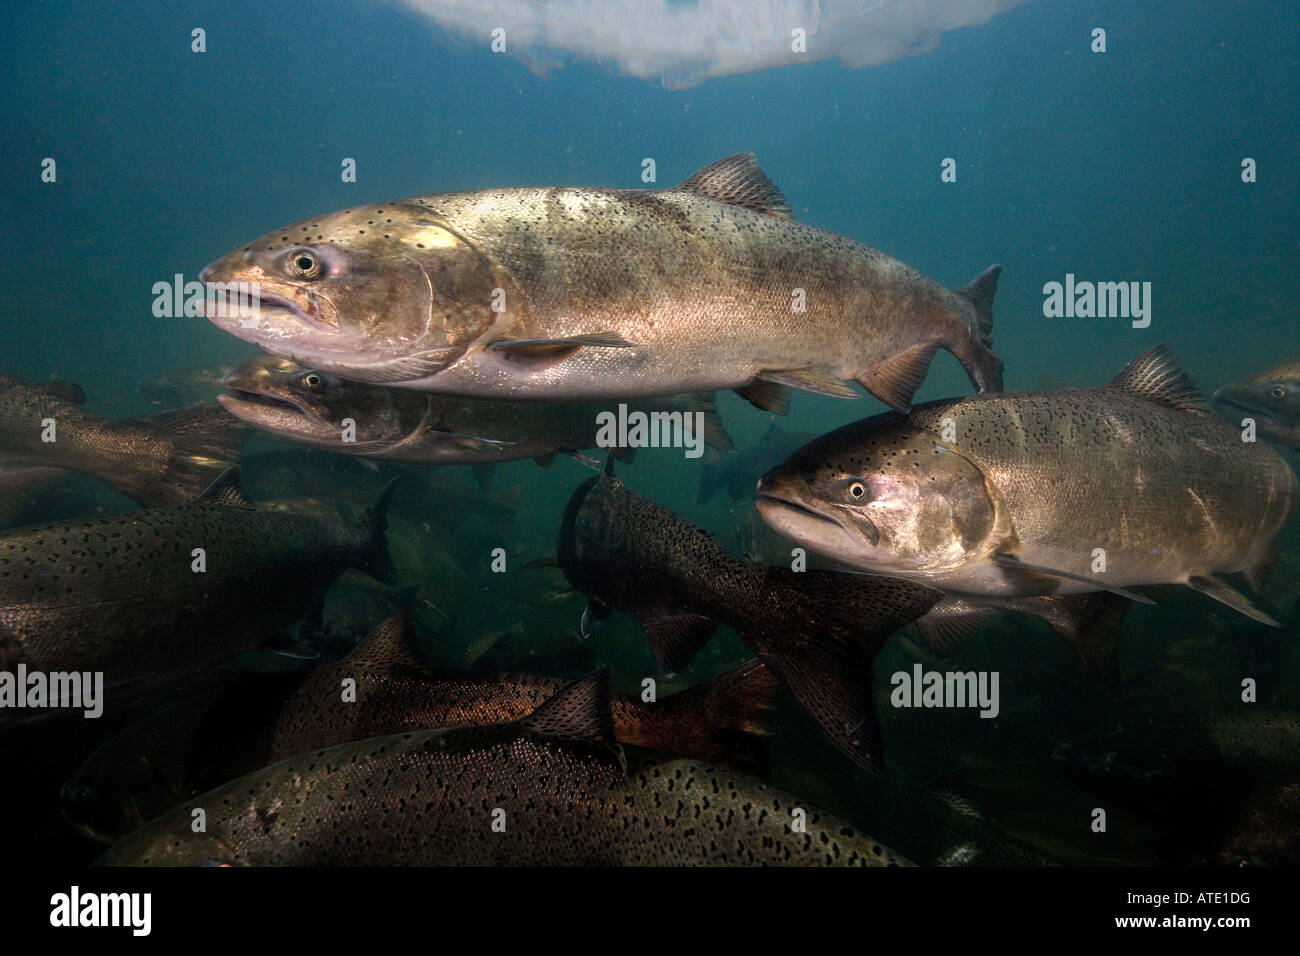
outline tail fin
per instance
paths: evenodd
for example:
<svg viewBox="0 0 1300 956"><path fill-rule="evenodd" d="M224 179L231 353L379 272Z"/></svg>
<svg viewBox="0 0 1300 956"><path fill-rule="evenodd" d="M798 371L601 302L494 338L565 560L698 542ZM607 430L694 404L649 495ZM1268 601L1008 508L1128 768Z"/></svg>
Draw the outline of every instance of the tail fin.
<svg viewBox="0 0 1300 956"><path fill-rule="evenodd" d="M621 709L616 714L617 735L624 742L701 761L716 766L764 777L769 769L771 726L780 685L760 661L751 661L710 680L674 694L654 704L643 704L634 699L626 720Z"/></svg>
<svg viewBox="0 0 1300 956"><path fill-rule="evenodd" d="M780 568L768 568L763 573L765 590L772 595L781 612L758 619L748 631L741 631L751 648L817 723L832 742L857 763L878 774L884 775L883 740L874 707L874 677L872 662L889 635L924 614L942 597L941 593L926 586L898 580L812 570L798 573Z"/></svg>
<svg viewBox="0 0 1300 956"><path fill-rule="evenodd" d="M228 413L218 403L208 403L158 414L124 419L114 423L143 433L143 448L133 466L118 474L105 472L100 475L121 492L148 507L182 503L196 498L236 461L251 429Z"/></svg>
<svg viewBox="0 0 1300 956"><path fill-rule="evenodd" d="M992 347L993 321L992 306L1001 269L1001 265L992 265L955 293L969 300L974 308L976 316L976 327L972 330L971 341L953 351L965 369L972 383L979 392L997 392L1003 389L1003 363Z"/></svg>
<svg viewBox="0 0 1300 956"><path fill-rule="evenodd" d="M392 563L387 548L386 534L387 526L387 510L397 479L393 479L382 489L363 514L356 525L364 540L361 556L356 563L356 567L383 583L399 588L403 587L404 583Z"/></svg>

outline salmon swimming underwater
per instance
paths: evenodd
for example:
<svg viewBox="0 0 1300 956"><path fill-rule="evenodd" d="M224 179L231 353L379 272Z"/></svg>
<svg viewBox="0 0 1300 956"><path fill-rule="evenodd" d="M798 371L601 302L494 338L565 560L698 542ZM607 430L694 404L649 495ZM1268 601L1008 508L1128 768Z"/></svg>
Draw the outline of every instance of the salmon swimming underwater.
<svg viewBox="0 0 1300 956"><path fill-rule="evenodd" d="M1163 345L1140 355L1105 387L981 396L924 404L906 416L888 412L831 432L802 448L760 481L757 508L775 530L852 567L929 583L976 604L1108 590L1132 598L1135 586L1184 584L1264 623L1277 623L1217 575L1243 571L1254 582L1269 558L1272 540L1296 508L1297 478L1278 454L1262 443L1243 443L1240 433L1217 420Z"/></svg>
<svg viewBox="0 0 1300 956"><path fill-rule="evenodd" d="M351 566L398 584L384 542L386 492L353 528L302 516L253 509L238 490L238 470L231 468L196 501L172 507L28 527L0 535L0 671L55 672L102 672L108 701L115 706L200 674L204 669L248 651L315 608L334 579ZM55 713L0 709L0 724Z"/></svg>
<svg viewBox="0 0 1300 956"><path fill-rule="evenodd" d="M562 679L529 675L472 673L429 668L420 653L406 616L398 613L374 630L346 660L310 671L263 677L185 701L150 716L100 746L63 788L64 815L93 838L113 842L182 803L227 782L300 753L371 737L443 727L501 723L522 718L570 683ZM616 741L686 757L733 770L765 771L770 719L779 688L762 665L752 661L714 679L653 702L615 692L610 702ZM343 680L355 679L355 700L344 701Z"/></svg>
<svg viewBox="0 0 1300 956"><path fill-rule="evenodd" d="M1241 427L1244 417L1255 420L1260 434L1293 448L1300 449L1300 358L1293 358L1223 387L1215 392L1212 399L1215 409L1236 426Z"/></svg>
<svg viewBox="0 0 1300 956"><path fill-rule="evenodd" d="M646 631L657 660L670 673L683 669L723 623L737 632L836 745L852 759L877 773L884 773L882 735L874 709L872 660L888 636L927 612L943 595L931 588L903 581L862 577L838 572L750 566L725 550L706 531L625 486L608 471L584 483L573 493L564 513L557 546L558 565L576 589L590 597L584 630L590 615L605 617L615 608L635 619Z"/></svg>
<svg viewBox="0 0 1300 956"><path fill-rule="evenodd" d="M222 380L228 393L218 399L228 412L252 426L290 440L326 450L379 459L424 464L484 464L530 458L547 465L559 452L574 453L597 446L601 426L598 416L614 413L609 402L543 403L456 398L349 381L272 356L264 356L239 366ZM628 412L661 412L675 417L679 429L702 453L705 443L724 450L733 447L710 394L627 402ZM618 449L626 458L633 449ZM350 440L344 440L351 421Z"/></svg>
<svg viewBox="0 0 1300 956"><path fill-rule="evenodd" d="M201 277L211 286L207 317L220 327L279 356L349 379L473 397L550 401L628 398L735 389L760 407L783 411L788 405L787 385L849 399L859 394L846 382L856 381L891 407L905 410L939 347L954 353L979 391L1001 389L1002 363L991 349L992 303L1000 267L994 266L956 293L867 245L791 220L787 201L747 153L713 163L673 189L647 191L579 187L503 188L422 196L331 213L278 229L207 266Z"/></svg>
<svg viewBox="0 0 1300 956"><path fill-rule="evenodd" d="M89 472L146 507L175 504L193 499L234 463L250 430L214 403L151 416L111 419L92 414L70 400L66 382L57 387L34 385L0 374L0 497L68 471Z"/></svg>
<svg viewBox="0 0 1300 956"><path fill-rule="evenodd" d="M909 864L872 838L750 778L691 761L622 748L613 736L607 671L564 688L523 720L486 726L443 729L374 738L302 754L229 783L176 808L115 845L98 861L100 865L495 865L520 866L637 865L787 865L884 866ZM191 824L196 807L206 812L206 833L194 833Z"/></svg>
<svg viewBox="0 0 1300 956"><path fill-rule="evenodd" d="M139 393L153 405L164 408L176 408L201 403L216 402L222 391L222 378L235 368L233 364L217 366L206 366L176 370L164 375L141 379L138 386Z"/></svg>

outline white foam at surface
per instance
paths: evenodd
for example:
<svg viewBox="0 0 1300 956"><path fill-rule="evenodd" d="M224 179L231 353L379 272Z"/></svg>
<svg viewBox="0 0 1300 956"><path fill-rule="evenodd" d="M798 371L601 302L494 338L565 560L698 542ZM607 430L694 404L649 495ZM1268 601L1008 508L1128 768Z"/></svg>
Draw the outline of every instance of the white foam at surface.
<svg viewBox="0 0 1300 956"><path fill-rule="evenodd" d="M851 68L877 65L933 49L945 32L985 22L1026 0L684 0L401 0L407 7L429 18L449 33L486 48L496 27L506 30L506 50L540 73L563 62L553 51L597 60L618 71L675 88L690 87L710 78L835 57ZM792 29L806 30L806 53L792 52Z"/></svg>

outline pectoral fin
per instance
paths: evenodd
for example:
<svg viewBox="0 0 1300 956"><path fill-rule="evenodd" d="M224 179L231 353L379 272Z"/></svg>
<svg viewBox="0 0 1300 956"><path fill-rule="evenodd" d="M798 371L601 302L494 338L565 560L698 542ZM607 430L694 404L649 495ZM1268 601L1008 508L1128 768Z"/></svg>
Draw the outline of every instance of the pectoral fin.
<svg viewBox="0 0 1300 956"><path fill-rule="evenodd" d="M1254 620L1273 627L1280 627L1279 621L1253 605L1250 600L1221 579L1211 576L1191 577L1187 582L1189 587L1234 609Z"/></svg>
<svg viewBox="0 0 1300 956"><path fill-rule="evenodd" d="M488 344L487 348L499 352L509 360L527 363L553 361L567 356L584 347L626 348L634 346L617 332L603 332L555 339L501 339Z"/></svg>
<svg viewBox="0 0 1300 956"><path fill-rule="evenodd" d="M895 410L904 413L910 412L912 397L924 380L936 350L936 346L929 344L919 344L891 357L858 378L858 382L875 396Z"/></svg>
<svg viewBox="0 0 1300 956"><path fill-rule="evenodd" d="M499 440L462 433L453 432L435 428L427 428L424 434L459 446L472 451L494 451L504 449L519 444L515 441Z"/></svg>
<svg viewBox="0 0 1300 956"><path fill-rule="evenodd" d="M428 350L401 357L379 365L361 367L350 369L348 375L352 380L376 384L400 383L425 378L442 370L460 353L459 347L450 349Z"/></svg>
<svg viewBox="0 0 1300 956"><path fill-rule="evenodd" d="M1137 603L1155 604L1150 598L1136 592L1108 584L1098 576L1089 576L1027 563L1007 554L993 554L992 560L1011 572L1029 577L1051 578L1082 582L1097 590L1107 591L1124 597Z"/></svg>

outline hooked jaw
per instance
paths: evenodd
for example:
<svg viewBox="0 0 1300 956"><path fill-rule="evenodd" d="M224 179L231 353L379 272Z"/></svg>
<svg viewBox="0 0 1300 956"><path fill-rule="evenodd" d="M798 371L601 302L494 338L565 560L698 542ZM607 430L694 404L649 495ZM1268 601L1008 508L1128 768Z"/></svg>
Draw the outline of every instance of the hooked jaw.
<svg viewBox="0 0 1300 956"><path fill-rule="evenodd" d="M779 470L768 474L758 483L756 506L762 518L776 531L813 550L854 566L867 567L864 563L879 543L879 530L865 515L857 514L851 522L844 520L848 516L835 513L841 509L818 505L797 490L798 480L781 474Z"/></svg>
<svg viewBox="0 0 1300 956"><path fill-rule="evenodd" d="M204 311L206 318L222 329L240 338L262 346L277 342L328 347L340 331L336 316L331 322L318 297L303 294L295 288L285 287L282 294L272 291L282 283L267 281L264 269L249 261L247 253L234 253L204 268L199 277L205 286Z"/></svg>
<svg viewBox="0 0 1300 956"><path fill-rule="evenodd" d="M300 439L317 439L323 441L337 442L340 430L328 422L325 415L302 396L276 382L275 377L264 370L251 372L239 367L225 376L221 381L228 394L218 395L218 402L230 413L251 426L276 434L296 436Z"/></svg>

